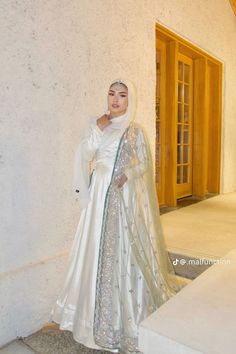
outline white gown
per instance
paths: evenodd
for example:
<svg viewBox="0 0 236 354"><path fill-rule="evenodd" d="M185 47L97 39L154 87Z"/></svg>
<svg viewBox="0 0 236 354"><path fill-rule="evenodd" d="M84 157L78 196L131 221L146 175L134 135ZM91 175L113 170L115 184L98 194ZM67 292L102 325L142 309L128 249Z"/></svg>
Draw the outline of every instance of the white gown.
<svg viewBox="0 0 236 354"><path fill-rule="evenodd" d="M89 187L84 194L80 196L83 206L79 222L69 256L65 281L60 294L51 312L51 319L55 322L60 324L59 328L71 331L75 340L90 348L107 350L118 354L119 348L124 352L133 352L140 353L138 346L138 331L139 323L180 290L181 286L175 277L172 263L168 258L160 220L159 209L149 146L142 129L135 123L129 125L126 114L113 119L111 124L102 131L96 124L96 119L92 119L85 135L80 144L78 159L83 165L79 164L79 185L83 187L83 179ZM124 172L128 178L122 188L117 188L115 178ZM87 167L93 158L95 163L93 172L89 181Z"/></svg>
<svg viewBox="0 0 236 354"><path fill-rule="evenodd" d="M91 200L87 207L82 210L76 232L68 259L66 277L62 290L54 306L51 311L51 320L60 324L60 329L72 331L74 339L88 347L96 349L104 349L95 344L93 336L93 327L95 303L96 283L99 248L103 214L103 207L106 194L111 178L115 159L120 139L125 129L122 125L123 115L113 119L112 123L102 131L96 124L95 120L90 124L89 135L83 139L83 146L84 152L88 157L88 161L95 156L95 167L93 172L89 189ZM105 349L111 352L119 352L119 349Z"/></svg>

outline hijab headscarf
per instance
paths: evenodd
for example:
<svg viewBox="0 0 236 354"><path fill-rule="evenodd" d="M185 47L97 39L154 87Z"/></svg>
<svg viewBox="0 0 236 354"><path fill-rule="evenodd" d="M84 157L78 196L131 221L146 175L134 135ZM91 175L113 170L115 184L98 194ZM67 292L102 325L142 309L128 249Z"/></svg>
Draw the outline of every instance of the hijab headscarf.
<svg viewBox="0 0 236 354"><path fill-rule="evenodd" d="M119 78L117 79L112 81L109 88L111 88L111 86L117 83L118 84L122 84L126 86L128 90L128 106L125 114L127 118L126 119L126 124L127 126L132 122L135 120L136 108L136 102L137 104L136 97L136 89L134 85L131 80ZM106 110L107 115L108 114L110 113L109 110ZM116 119L112 120L115 121L115 120Z"/></svg>

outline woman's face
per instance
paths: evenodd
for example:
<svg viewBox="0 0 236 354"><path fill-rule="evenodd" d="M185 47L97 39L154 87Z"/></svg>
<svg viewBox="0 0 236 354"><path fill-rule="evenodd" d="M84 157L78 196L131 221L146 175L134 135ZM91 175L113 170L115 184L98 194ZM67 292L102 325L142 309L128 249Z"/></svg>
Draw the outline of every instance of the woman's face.
<svg viewBox="0 0 236 354"><path fill-rule="evenodd" d="M108 96L108 108L112 117L115 117L121 115L125 113L128 106L128 91L127 87L122 84L116 83L112 85L111 85L109 89Z"/></svg>

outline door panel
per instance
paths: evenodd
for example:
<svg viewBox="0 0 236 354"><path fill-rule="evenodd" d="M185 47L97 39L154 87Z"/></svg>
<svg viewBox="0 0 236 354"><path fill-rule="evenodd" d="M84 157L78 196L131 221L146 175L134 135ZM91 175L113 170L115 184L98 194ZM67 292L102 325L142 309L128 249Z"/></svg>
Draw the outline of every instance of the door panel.
<svg viewBox="0 0 236 354"><path fill-rule="evenodd" d="M177 159L176 197L177 199L185 196L192 195L192 147L193 133L192 135L193 121L192 110L193 104L193 63L191 58L187 57L182 54L178 53L178 91L177 98L178 102L177 119L177 139L176 143Z"/></svg>

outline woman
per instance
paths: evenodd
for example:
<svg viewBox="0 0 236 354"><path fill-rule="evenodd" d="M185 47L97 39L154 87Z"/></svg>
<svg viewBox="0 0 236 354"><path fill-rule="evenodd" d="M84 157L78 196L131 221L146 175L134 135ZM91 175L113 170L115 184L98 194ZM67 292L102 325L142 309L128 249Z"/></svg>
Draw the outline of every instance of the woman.
<svg viewBox="0 0 236 354"><path fill-rule="evenodd" d="M144 131L135 121L135 91L132 83L126 80L115 80L110 85L108 95L108 113L97 119L91 119L86 133L78 147L75 162L73 187L77 194L82 210L78 226L69 257L66 280L62 291L51 312L52 320L60 324L60 328L72 331L74 339L88 347L96 349L105 349L111 352L140 353L138 345L138 324L181 289L167 253L160 222L158 201L156 196L151 153ZM95 167L90 171L92 160Z"/></svg>

